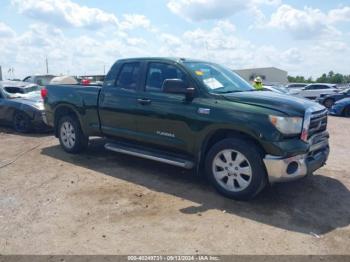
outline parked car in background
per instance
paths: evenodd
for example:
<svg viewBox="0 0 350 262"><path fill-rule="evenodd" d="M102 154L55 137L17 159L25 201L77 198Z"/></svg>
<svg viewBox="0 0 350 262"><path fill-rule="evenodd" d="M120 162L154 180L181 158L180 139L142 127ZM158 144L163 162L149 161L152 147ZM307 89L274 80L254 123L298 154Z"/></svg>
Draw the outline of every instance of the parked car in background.
<svg viewBox="0 0 350 262"><path fill-rule="evenodd" d="M292 83L285 86L287 89L293 89L297 88L297 89L299 88L300 89L305 87L309 84L303 83Z"/></svg>
<svg viewBox="0 0 350 262"><path fill-rule="evenodd" d="M350 97L350 88L346 89L339 91L339 93L327 95L328 94L321 94L321 96L316 101L328 108L331 108L335 103L336 102L342 99Z"/></svg>
<svg viewBox="0 0 350 262"><path fill-rule="evenodd" d="M35 84L40 86L44 86L49 84L51 80L56 76L52 75L34 75L32 76L27 76L27 77L23 79L23 83L24 82Z"/></svg>
<svg viewBox="0 0 350 262"><path fill-rule="evenodd" d="M77 79L80 83L81 84L86 86L91 85L95 85L102 86L105 78L105 75L84 75L86 76L81 76L77 77Z"/></svg>
<svg viewBox="0 0 350 262"><path fill-rule="evenodd" d="M335 103L332 107L329 112L331 115L335 115L339 116L350 117L350 98L345 98L335 102Z"/></svg>
<svg viewBox="0 0 350 262"><path fill-rule="evenodd" d="M278 93L283 94L289 94L289 90L286 88L282 86L276 86L264 85L263 88L264 91L269 91Z"/></svg>
<svg viewBox="0 0 350 262"><path fill-rule="evenodd" d="M40 93L41 89L38 85L15 81L0 81L0 122L7 125L12 125L17 132L25 133L36 130L48 130L49 128L44 122L45 115L44 110L43 101Z"/></svg>
<svg viewBox="0 0 350 262"><path fill-rule="evenodd" d="M303 88L302 89L290 90L290 94L300 97L308 98L309 99L313 99L313 100L318 98L323 94L333 94L337 93L340 89L337 89L336 85L330 84L320 84L316 83L314 84L310 84Z"/></svg>

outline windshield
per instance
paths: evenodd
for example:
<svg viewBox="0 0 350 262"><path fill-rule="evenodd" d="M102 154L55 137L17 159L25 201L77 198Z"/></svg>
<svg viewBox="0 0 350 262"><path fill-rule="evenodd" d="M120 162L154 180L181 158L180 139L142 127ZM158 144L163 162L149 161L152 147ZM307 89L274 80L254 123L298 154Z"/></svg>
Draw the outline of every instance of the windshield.
<svg viewBox="0 0 350 262"><path fill-rule="evenodd" d="M230 70L223 67L219 65L209 63L199 62L185 62L184 64L187 68L193 72L197 79L205 85L209 93L219 94L228 93L248 91L252 91L254 90L252 86L239 76Z"/></svg>

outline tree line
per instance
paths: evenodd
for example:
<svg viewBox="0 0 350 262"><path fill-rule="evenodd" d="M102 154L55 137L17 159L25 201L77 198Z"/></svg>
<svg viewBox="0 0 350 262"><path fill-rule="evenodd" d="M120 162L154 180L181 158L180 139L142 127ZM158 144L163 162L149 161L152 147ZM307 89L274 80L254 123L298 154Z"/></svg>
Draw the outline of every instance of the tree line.
<svg viewBox="0 0 350 262"><path fill-rule="evenodd" d="M324 73L323 75L318 78L314 79L312 77L306 78L303 76L298 76L292 77L294 76L288 76L288 81L291 83L328 83L337 84L350 83L350 75L344 75L339 73L335 73L332 71L331 70L328 74Z"/></svg>

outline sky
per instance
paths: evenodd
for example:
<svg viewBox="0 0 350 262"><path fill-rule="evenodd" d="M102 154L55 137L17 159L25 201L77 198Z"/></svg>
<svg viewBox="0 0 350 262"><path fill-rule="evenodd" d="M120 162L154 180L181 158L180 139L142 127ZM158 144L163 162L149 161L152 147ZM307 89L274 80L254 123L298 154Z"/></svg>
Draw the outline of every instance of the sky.
<svg viewBox="0 0 350 262"><path fill-rule="evenodd" d="M107 71L117 59L129 57L160 56L182 57L207 60L223 64L233 69L237 69L273 66L288 71L289 75L318 76L331 70L344 74L350 74L350 0L317 1L312 0L192 0L29 0L1 0L0 17L0 62L5 78L11 77L22 78L28 75L46 73L45 59L48 59L49 73L74 75L89 74L102 74Z"/></svg>

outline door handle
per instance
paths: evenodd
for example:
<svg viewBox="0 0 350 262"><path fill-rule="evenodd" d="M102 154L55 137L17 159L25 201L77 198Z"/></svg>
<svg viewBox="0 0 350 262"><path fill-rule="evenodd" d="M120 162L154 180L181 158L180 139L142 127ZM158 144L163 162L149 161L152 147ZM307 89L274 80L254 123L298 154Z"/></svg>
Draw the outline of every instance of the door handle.
<svg viewBox="0 0 350 262"><path fill-rule="evenodd" d="M139 98L141 99L137 99L138 103L140 103L142 105L147 105L151 103L151 100L149 99L141 98L143 99Z"/></svg>

